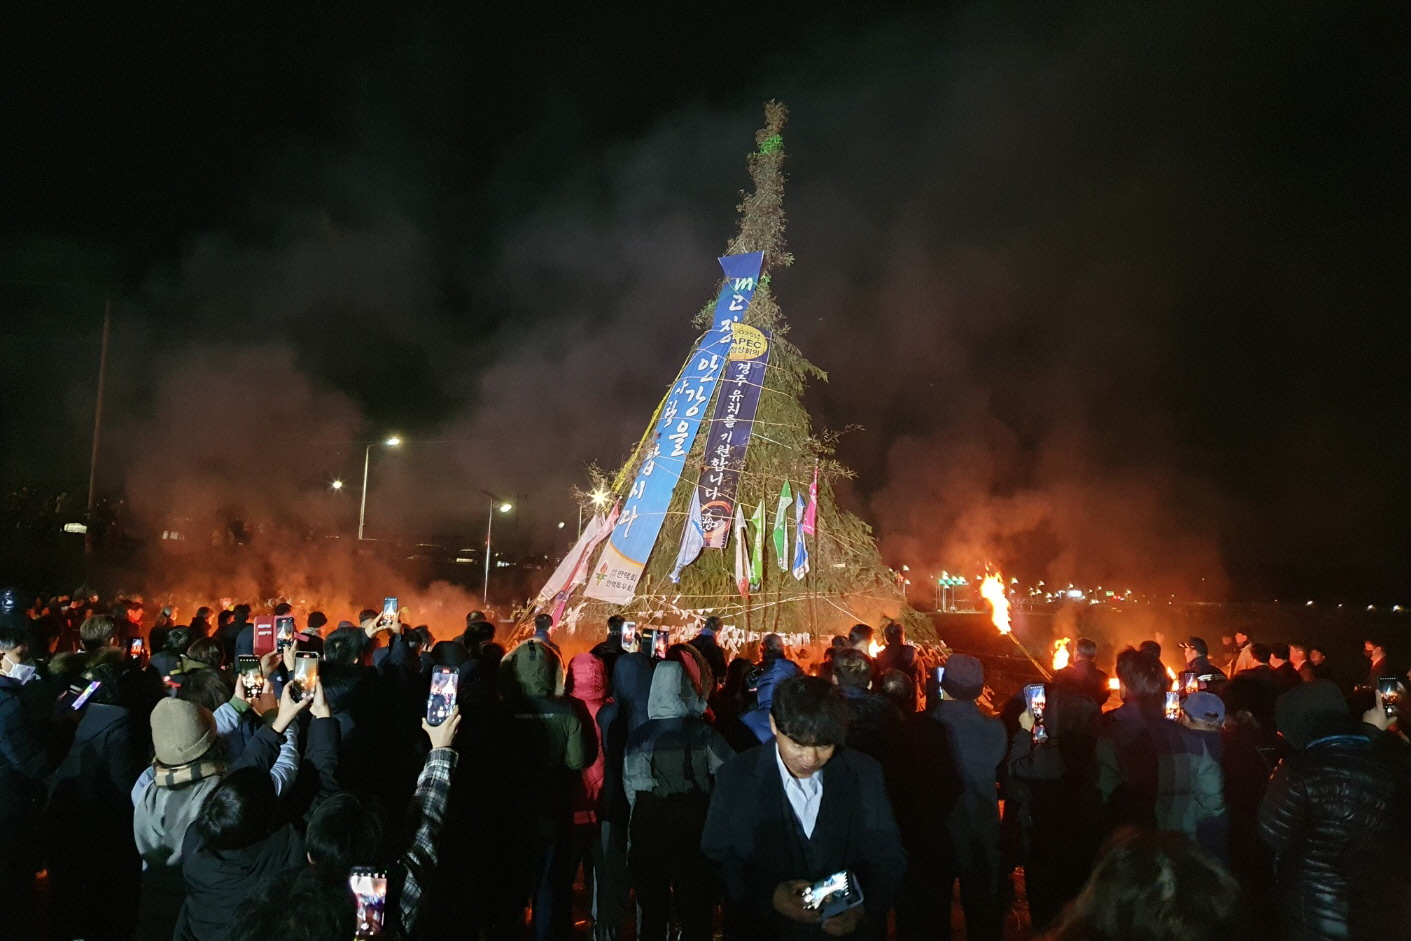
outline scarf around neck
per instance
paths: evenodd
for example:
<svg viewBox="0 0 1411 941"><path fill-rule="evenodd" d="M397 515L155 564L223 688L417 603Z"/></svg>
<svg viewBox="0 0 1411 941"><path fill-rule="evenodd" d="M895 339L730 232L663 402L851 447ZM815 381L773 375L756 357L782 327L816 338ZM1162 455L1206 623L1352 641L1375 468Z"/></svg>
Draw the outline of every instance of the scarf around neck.
<svg viewBox="0 0 1411 941"><path fill-rule="evenodd" d="M158 787L174 789L184 787L207 778L220 776L224 769L222 763L207 756L182 765L168 766L156 761L152 762L155 775L153 784Z"/></svg>

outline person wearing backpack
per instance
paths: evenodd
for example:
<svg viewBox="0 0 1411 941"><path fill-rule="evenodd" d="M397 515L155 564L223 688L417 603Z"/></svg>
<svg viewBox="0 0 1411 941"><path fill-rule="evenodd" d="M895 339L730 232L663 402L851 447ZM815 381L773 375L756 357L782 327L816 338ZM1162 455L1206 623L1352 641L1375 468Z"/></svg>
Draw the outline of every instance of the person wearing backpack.
<svg viewBox="0 0 1411 941"><path fill-rule="evenodd" d="M709 941L711 935L710 863L700 848L715 772L734 752L724 738L702 718L706 704L677 661L662 661L653 672L648 707L649 720L631 733L626 748L623 772L624 789L631 805L629 870L641 913L639 938L655 941L666 938L673 890L680 923L682 941Z"/></svg>

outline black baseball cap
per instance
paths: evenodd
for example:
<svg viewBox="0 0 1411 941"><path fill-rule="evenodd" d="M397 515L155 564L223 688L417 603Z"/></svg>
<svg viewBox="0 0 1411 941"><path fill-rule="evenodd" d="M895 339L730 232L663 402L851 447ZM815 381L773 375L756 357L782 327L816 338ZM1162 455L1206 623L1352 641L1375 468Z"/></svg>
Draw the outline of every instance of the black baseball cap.
<svg viewBox="0 0 1411 941"><path fill-rule="evenodd" d="M1203 638L1196 636L1191 636L1186 642L1179 645L1180 647L1195 650L1198 655L1203 657L1208 655L1208 646L1206 642Z"/></svg>

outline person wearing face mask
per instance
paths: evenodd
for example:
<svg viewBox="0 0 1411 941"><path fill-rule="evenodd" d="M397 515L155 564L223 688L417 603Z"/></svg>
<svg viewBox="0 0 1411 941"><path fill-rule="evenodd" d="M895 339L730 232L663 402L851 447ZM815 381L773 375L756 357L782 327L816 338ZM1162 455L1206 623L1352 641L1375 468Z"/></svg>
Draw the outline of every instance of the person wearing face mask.
<svg viewBox="0 0 1411 941"><path fill-rule="evenodd" d="M769 708L773 739L728 760L717 773L701 843L703 853L720 864L725 886L725 939L820 938L825 935L875 939L885 938L889 910L907 863L887 794L880 765L872 758L842 746L847 730L847 705L837 688L821 678L798 676L781 682ZM857 874L864 903L824 920L804 903L806 889L822 879L845 870Z"/></svg>
<svg viewBox="0 0 1411 941"><path fill-rule="evenodd" d="M45 778L55 770L67 751L72 731L61 742L59 734L63 729L47 729L27 704L26 683L34 681L35 669L27 660L29 636L28 618L0 616L0 884L6 887L6 913L4 917L7 936L29 937L32 925L34 877L40 867L36 849L42 844L38 830L45 794Z"/></svg>

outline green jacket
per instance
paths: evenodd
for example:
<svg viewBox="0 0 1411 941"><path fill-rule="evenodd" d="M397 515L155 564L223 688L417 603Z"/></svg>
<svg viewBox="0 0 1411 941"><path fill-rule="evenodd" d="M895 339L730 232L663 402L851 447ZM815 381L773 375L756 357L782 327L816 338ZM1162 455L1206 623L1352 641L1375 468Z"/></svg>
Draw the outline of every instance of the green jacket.
<svg viewBox="0 0 1411 941"><path fill-rule="evenodd" d="M590 734L571 703L553 694L562 684L562 662L551 649L531 639L515 648L501 663L499 678L504 707L511 727L508 756L522 776L520 794L521 823L529 829L524 835L550 839L571 817L572 785L578 773L591 764L596 751Z"/></svg>

